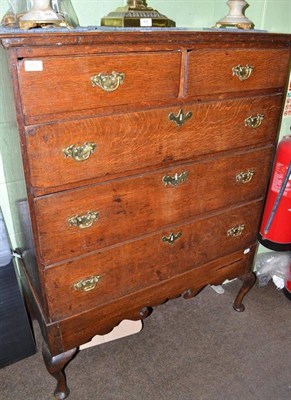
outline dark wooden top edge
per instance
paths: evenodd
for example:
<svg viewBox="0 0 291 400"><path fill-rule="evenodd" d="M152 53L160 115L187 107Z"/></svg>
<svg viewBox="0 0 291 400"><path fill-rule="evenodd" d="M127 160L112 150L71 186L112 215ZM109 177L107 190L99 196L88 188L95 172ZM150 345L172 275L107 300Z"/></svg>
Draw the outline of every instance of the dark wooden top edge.
<svg viewBox="0 0 291 400"><path fill-rule="evenodd" d="M213 29L205 30L179 29L150 30L142 29L107 29L97 28L93 30L78 29L65 31L60 29L45 31L40 29L28 31L0 29L0 40L5 48L11 47L34 46L52 46L71 45L76 44L80 45L97 44L124 44L147 43L156 43L163 44L179 42L181 45L184 41L188 43L207 42L251 42L280 43L290 47L291 39L291 34L285 33L271 33L263 31L234 31Z"/></svg>

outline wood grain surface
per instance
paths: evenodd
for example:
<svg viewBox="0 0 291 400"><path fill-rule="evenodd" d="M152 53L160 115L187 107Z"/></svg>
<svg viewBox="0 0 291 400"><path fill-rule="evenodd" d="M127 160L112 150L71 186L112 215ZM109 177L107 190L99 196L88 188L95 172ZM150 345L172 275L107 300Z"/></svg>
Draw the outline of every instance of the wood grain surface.
<svg viewBox="0 0 291 400"><path fill-rule="evenodd" d="M148 174L143 174L133 178L123 179L64 192L39 198L35 201L40 245L43 260L46 265L125 241L159 229L164 226L173 224L201 214L242 202L259 198L265 194L273 153L272 147L263 150L244 153L212 160L195 164L179 165L175 169L171 168ZM68 219L76 215L84 215L90 211L99 212L99 219L95 221L91 227L84 229L74 226L69 226ZM162 180L164 176L172 177L188 171L187 181L176 187L166 186ZM236 174L253 170L254 176L250 182L244 184L236 182Z"/></svg>
<svg viewBox="0 0 291 400"><path fill-rule="evenodd" d="M189 69L188 94L190 97L197 94L206 95L211 89L211 93L230 92L237 92L251 90L263 89L275 87L284 87L288 76L288 69L290 53L289 49L245 50L227 49L229 50L212 50L192 51L189 55ZM248 65L254 68L253 72L247 80L240 81L238 77L232 75L232 68L238 65L244 66Z"/></svg>
<svg viewBox="0 0 291 400"><path fill-rule="evenodd" d="M169 99L178 97L180 80L181 58L181 52L148 52L129 54L102 55L75 57L44 57L39 60L43 65L43 71L26 71L26 63L34 59L24 59L19 62L18 68L23 107L26 121L29 124L29 116L47 115L65 112L69 113L76 110L97 109L101 107L110 107L123 104L130 105L135 108L138 103L149 104L156 102L160 98ZM91 77L101 73L109 75L114 71L125 74L124 83L120 85L115 92L107 92L98 87L92 87Z"/></svg>
<svg viewBox="0 0 291 400"><path fill-rule="evenodd" d="M193 290L201 289L209 282L216 284L222 283L226 279L232 279L245 273L251 269L251 261L254 256L255 250L255 246L251 245L249 253L244 254L241 250L190 270L182 274L177 275L172 278L128 295L101 306L73 316L56 323L62 336L62 343L64 351L73 347L81 341L85 343L92 338L95 333L103 334L107 333L124 319L129 319L134 320L142 318L141 314L141 310L147 307L157 306L170 299L177 297L187 289L191 288Z"/></svg>
<svg viewBox="0 0 291 400"><path fill-rule="evenodd" d="M108 117L104 117L40 126L27 130L26 138L31 178L31 185L41 193L57 191L59 186L71 183L80 186L87 180L99 178L107 179L119 175L129 174L133 171L151 167L160 167L214 153L273 142L277 135L277 129L282 101L282 95L275 95L232 100L190 104L182 107L184 113L192 112L193 116L180 127L168 119L171 113L178 115L179 107L115 115ZM71 145L80 146L86 142L96 143L96 150L86 161L77 162L71 158L64 158L63 149ZM258 113L263 114L264 119L260 127L253 129L245 126L245 119Z"/></svg>
<svg viewBox="0 0 291 400"><path fill-rule="evenodd" d="M51 318L55 320L62 319L79 312L105 304L128 294L148 287L218 258L246 248L256 240L256 232L260 221L262 202L256 202L187 224L171 227L149 237L120 246L56 267L48 268L45 273L48 301ZM96 274L101 277L94 290L87 292L73 290L73 284ZM239 224L245 224L245 229L240 237L232 237L227 235L227 230ZM174 243L170 244L163 241L162 237L170 234L172 232L181 232L182 236Z"/></svg>

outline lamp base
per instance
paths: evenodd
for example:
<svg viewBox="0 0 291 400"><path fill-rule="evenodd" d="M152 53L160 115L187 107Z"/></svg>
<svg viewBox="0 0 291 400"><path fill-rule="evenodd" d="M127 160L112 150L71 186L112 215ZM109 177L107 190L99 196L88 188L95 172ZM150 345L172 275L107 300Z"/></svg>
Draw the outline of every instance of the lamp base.
<svg viewBox="0 0 291 400"><path fill-rule="evenodd" d="M54 26L55 27L68 27L67 24L65 24L64 20L49 20L45 21L41 20L27 20L23 21L19 19L19 28L22 29L26 30L34 28L41 28L39 27L45 28Z"/></svg>
<svg viewBox="0 0 291 400"><path fill-rule="evenodd" d="M229 14L217 22L214 27L217 28L222 28L233 27L245 30L248 30L254 28L254 24L244 15L243 11L248 5L248 3L244 0L229 0L227 3L230 9Z"/></svg>
<svg viewBox="0 0 291 400"><path fill-rule="evenodd" d="M231 27L246 30L252 29L254 28L254 24L251 21L247 22L240 22L228 21L224 21L220 20L222 21L217 22L214 27L217 28L226 28Z"/></svg>
<svg viewBox="0 0 291 400"><path fill-rule="evenodd" d="M171 20L157 11L149 7L141 7L139 8L127 6L117 8L116 11L110 13L106 16L101 19L101 26L114 27L174 27L176 26L175 22Z"/></svg>
<svg viewBox="0 0 291 400"><path fill-rule="evenodd" d="M62 26L66 26L63 17L58 14L50 8L44 10L40 9L33 9L21 16L18 21L20 29L27 29L39 27L57 26L58 27Z"/></svg>

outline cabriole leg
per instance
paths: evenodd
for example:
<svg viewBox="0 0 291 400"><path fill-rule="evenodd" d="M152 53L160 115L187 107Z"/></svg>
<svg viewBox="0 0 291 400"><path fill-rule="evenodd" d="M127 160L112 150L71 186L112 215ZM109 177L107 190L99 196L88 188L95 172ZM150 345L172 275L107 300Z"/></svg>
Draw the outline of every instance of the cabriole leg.
<svg viewBox="0 0 291 400"><path fill-rule="evenodd" d="M72 359L77 352L77 348L68 351L55 356L51 356L50 352L45 342L43 344L43 349L42 353L45 364L48 371L57 381L57 385L55 390L54 395L57 400L62 400L67 398L70 392L66 382L66 378L64 372L66 366Z"/></svg>
<svg viewBox="0 0 291 400"><path fill-rule="evenodd" d="M256 280L256 276L254 272L250 272L238 278L243 281L243 282L242 286L237 295L234 302L233 306L234 310L239 311L237 312L242 312L245 310L245 306L242 303L243 300L245 296L250 290L253 286Z"/></svg>

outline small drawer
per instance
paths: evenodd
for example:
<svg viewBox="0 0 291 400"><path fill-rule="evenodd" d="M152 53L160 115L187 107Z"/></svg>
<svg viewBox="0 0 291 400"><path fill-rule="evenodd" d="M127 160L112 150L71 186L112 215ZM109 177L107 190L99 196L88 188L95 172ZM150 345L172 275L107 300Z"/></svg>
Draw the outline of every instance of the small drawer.
<svg viewBox="0 0 291 400"><path fill-rule="evenodd" d="M38 198L35 202L40 245L45 264L53 263L141 236L155 231L164 226L182 221L195 216L245 201L253 200L264 195L272 162L273 148L271 147L262 150L249 152L202 162L183 165L126 179L121 179L87 187Z"/></svg>
<svg viewBox="0 0 291 400"><path fill-rule="evenodd" d="M180 84L181 52L164 52L144 53L84 56L80 57L44 57L38 60L26 59L20 61L18 66L21 97L26 124L30 124L37 120L50 120L50 115L56 114L71 113L84 110L95 110L98 114L98 110L114 106L122 106L126 108L137 107L139 103L150 104L158 101L177 98Z"/></svg>
<svg viewBox="0 0 291 400"><path fill-rule="evenodd" d="M84 180L112 176L142 168L168 165L173 162L198 158L201 155L266 143L272 143L276 138L282 100L282 95L273 95L228 101L210 102L199 104L141 112L40 126L27 131L26 139L32 186L40 191L55 191L56 187L72 183L81 185Z"/></svg>
<svg viewBox="0 0 291 400"><path fill-rule="evenodd" d="M198 220L193 223L170 227L143 239L134 241L74 260L68 263L45 269L45 279L50 317L54 320L65 318L91 309L162 282L184 273L225 255L241 250L242 254L250 251L249 247L255 242L261 214L262 202L257 202L203 219Z"/></svg>
<svg viewBox="0 0 291 400"><path fill-rule="evenodd" d="M230 49L228 50L203 50L191 51L189 55L188 94L189 97L219 93L236 92L272 88L284 88L288 77L288 70L290 53L289 49L264 49L260 50L238 49Z"/></svg>

